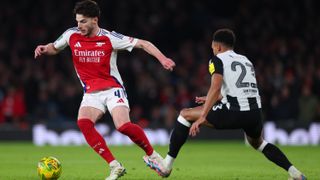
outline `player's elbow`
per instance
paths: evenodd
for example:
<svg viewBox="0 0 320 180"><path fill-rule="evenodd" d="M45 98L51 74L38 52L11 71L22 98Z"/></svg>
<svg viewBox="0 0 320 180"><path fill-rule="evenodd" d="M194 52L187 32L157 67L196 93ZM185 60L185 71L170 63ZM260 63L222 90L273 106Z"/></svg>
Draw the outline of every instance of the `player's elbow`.
<svg viewBox="0 0 320 180"><path fill-rule="evenodd" d="M57 49L53 46L52 47L52 51L54 55L58 54L60 51L61 50Z"/></svg>
<svg viewBox="0 0 320 180"><path fill-rule="evenodd" d="M152 43L146 40L143 40L139 39L135 47L140 48L145 50L149 48L152 44Z"/></svg>
<svg viewBox="0 0 320 180"><path fill-rule="evenodd" d="M47 55L55 55L59 53L59 50L58 49L54 47L53 43L49 43L47 46Z"/></svg>

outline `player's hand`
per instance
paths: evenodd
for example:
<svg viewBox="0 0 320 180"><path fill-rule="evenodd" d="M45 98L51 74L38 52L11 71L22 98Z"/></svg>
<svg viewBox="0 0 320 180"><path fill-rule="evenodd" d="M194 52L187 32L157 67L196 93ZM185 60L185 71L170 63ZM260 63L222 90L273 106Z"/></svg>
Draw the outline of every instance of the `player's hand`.
<svg viewBox="0 0 320 180"><path fill-rule="evenodd" d="M193 137L197 135L200 131L200 128L201 124L202 124L207 120L203 117L201 117L193 123L189 131L189 135Z"/></svg>
<svg viewBox="0 0 320 180"><path fill-rule="evenodd" d="M195 101L197 104L201 104L205 103L206 99L206 96L198 97L198 95L195 99Z"/></svg>
<svg viewBox="0 0 320 180"><path fill-rule="evenodd" d="M44 54L47 52L47 46L45 45L38 45L34 52L34 57L35 59Z"/></svg>
<svg viewBox="0 0 320 180"><path fill-rule="evenodd" d="M161 63L163 67L167 70L173 71L174 66L175 68L175 63L172 59L168 58L166 58L162 60Z"/></svg>

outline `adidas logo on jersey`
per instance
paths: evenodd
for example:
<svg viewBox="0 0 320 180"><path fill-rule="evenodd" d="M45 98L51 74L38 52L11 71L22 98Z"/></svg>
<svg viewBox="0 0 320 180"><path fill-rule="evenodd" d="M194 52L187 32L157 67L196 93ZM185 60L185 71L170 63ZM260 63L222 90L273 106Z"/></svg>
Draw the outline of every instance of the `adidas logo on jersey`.
<svg viewBox="0 0 320 180"><path fill-rule="evenodd" d="M74 46L75 47L79 47L77 48L82 47L80 43L81 42L77 42Z"/></svg>
<svg viewBox="0 0 320 180"><path fill-rule="evenodd" d="M121 97L117 102L118 103L124 103L124 101Z"/></svg>

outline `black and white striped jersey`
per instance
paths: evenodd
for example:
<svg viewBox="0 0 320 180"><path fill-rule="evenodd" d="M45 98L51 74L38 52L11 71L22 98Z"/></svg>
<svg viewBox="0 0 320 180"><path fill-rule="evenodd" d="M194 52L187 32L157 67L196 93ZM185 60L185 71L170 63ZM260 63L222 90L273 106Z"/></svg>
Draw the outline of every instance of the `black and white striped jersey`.
<svg viewBox="0 0 320 180"><path fill-rule="evenodd" d="M221 102L226 105L229 110L240 111L246 111L261 108L261 101L258 88L253 65L245 56L238 54L231 50L229 50L213 57L209 62L209 71L211 75L217 73L223 75L223 81L221 91L222 98Z"/></svg>

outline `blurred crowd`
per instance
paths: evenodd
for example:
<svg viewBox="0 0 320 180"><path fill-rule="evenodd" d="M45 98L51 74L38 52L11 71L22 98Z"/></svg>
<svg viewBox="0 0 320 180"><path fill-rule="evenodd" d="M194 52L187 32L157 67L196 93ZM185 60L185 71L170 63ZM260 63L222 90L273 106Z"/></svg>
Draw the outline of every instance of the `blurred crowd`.
<svg viewBox="0 0 320 180"><path fill-rule="evenodd" d="M133 121L144 127L170 127L182 108L195 106L195 96L205 96L210 83L210 77L208 73L208 61L212 55L211 46L212 34L217 28L228 27L234 30L237 36L235 51L246 55L254 64L264 111L264 119L271 121L290 121L305 122L320 121L320 14L316 7L320 7L320 2L315 0L294 1L286 0L281 1L265 0L256 1L244 0L227 0L223 1L207 0L202 1L180 0L156 0L152 1L134 0L98 1L103 14L99 21L100 26L108 30L151 41L169 57L175 61L177 66L173 72L168 72L152 57L141 50L135 50L131 53L120 52L118 58L118 66L126 87L131 108L131 116ZM55 41L65 30L76 25L72 12L75 1L39 0L19 0L17 1L3 1L0 10L0 20L2 24L0 31L0 124L11 124L22 129L28 129L32 124L40 122L55 124L76 122L77 113L83 92L73 67L69 48L55 56L48 56L35 60L33 56L36 45ZM101 122L112 123L107 115Z"/></svg>

